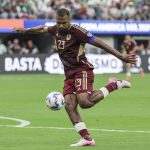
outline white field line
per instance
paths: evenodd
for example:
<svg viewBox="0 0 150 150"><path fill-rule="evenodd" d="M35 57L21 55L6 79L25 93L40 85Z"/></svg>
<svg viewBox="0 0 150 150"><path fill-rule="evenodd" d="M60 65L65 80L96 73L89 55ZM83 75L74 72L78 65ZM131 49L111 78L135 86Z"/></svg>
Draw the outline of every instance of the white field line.
<svg viewBox="0 0 150 150"><path fill-rule="evenodd" d="M0 126L11 127L15 127L19 128L17 127L26 128L41 129L47 129L45 128L49 129L62 130L74 130L74 128L58 127L54 127L46 126L48 127L44 126L46 127L42 126L27 126L31 124L31 122L25 120L14 118L7 117L1 116L0 117L2 119L3 119L11 120L16 121L21 123L18 125L0 125ZM117 129L119 130L108 129L92 128L87 129L93 131L108 132L113 132L128 133L145 133L150 134L150 131L136 130L121 130Z"/></svg>
<svg viewBox="0 0 150 150"><path fill-rule="evenodd" d="M93 131L108 132L122 132L126 133L124 132L135 133L146 133L150 134L150 131L146 131L134 130L117 130L107 129L93 128L89 128L87 129ZM63 130L74 130L74 128L70 128L60 127L49 127L35 126L29 127L31 126L27 127L24 128L38 128L40 129L41 127L41 129L46 128L50 129Z"/></svg>
<svg viewBox="0 0 150 150"><path fill-rule="evenodd" d="M0 116L0 119L4 119L16 121L21 123L18 125L0 125L1 126L15 127L24 127L29 125L32 124L28 121L16 118L12 118L8 117Z"/></svg>

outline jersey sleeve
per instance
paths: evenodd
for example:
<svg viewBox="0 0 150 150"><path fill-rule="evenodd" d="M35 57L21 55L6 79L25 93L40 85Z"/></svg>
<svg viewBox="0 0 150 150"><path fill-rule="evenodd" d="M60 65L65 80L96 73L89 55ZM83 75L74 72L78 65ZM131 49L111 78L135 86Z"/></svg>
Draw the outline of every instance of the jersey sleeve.
<svg viewBox="0 0 150 150"><path fill-rule="evenodd" d="M74 35L76 37L77 41L81 42L82 43L88 43L92 44L94 40L94 35L93 34L89 32L85 29L79 26L74 26L75 30Z"/></svg>
<svg viewBox="0 0 150 150"><path fill-rule="evenodd" d="M49 26L48 29L48 33L52 34L53 35L57 34L56 33L56 25L54 26Z"/></svg>

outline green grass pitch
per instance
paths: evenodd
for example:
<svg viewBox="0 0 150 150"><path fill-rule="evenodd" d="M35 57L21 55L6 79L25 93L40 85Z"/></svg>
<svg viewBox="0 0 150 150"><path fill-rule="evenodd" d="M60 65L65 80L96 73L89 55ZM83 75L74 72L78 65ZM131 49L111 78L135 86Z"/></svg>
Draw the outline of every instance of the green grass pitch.
<svg viewBox="0 0 150 150"><path fill-rule="evenodd" d="M39 74L37 75L0 75L0 116L26 120L32 122L29 126L22 128L10 127L13 125L15 126L21 123L17 121L0 118L0 150L70 150L75 148L70 147L69 145L79 140L80 136L76 133L74 129L68 129L73 127L64 109L57 111L49 110L45 105L45 96L51 91L62 91L64 76L62 75L55 75ZM92 108L83 110L79 108L79 110L86 124L89 129L100 129L98 130L90 130L91 135L95 140L97 145L94 147L82 147L77 149L110 150L150 150L150 92L149 94L150 86L150 74L146 74L144 78L139 77L137 74L133 74L132 89L123 89L113 92L105 99ZM122 79L126 76L123 74L114 74L112 75L96 75L95 78L94 88L97 89L105 85L108 77L117 77ZM62 127L65 129L58 129L57 127ZM55 127L57 128L51 128L49 127Z"/></svg>

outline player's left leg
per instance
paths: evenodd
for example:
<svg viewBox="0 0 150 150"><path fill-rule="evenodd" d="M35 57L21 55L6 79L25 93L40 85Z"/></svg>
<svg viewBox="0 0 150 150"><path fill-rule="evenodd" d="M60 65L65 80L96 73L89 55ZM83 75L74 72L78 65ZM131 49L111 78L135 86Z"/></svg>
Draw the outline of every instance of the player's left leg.
<svg viewBox="0 0 150 150"><path fill-rule="evenodd" d="M132 64L128 63L126 65L126 76L125 80L130 81L131 79L131 65Z"/></svg>
<svg viewBox="0 0 150 150"><path fill-rule="evenodd" d="M91 138L90 133L89 133L87 128L80 115L77 108L78 104L77 98L75 93L74 80L74 75L73 77L65 80L64 87L64 92L63 92L65 96L64 95L65 99L65 104L66 102L65 108L68 115L77 132L80 134L81 138L81 140L80 141L76 143L71 145L72 146L91 146L95 145L95 143L94 139Z"/></svg>
<svg viewBox="0 0 150 150"><path fill-rule="evenodd" d="M144 77L145 73L144 75L144 71L142 67L135 66L137 67L139 71L139 75L142 77Z"/></svg>
<svg viewBox="0 0 150 150"><path fill-rule="evenodd" d="M144 77L144 71L142 67L141 66L141 60L139 56L137 55L136 54L137 60L135 66L137 67L139 71L139 75L142 77Z"/></svg>
<svg viewBox="0 0 150 150"><path fill-rule="evenodd" d="M139 75L142 77L144 77L145 73L144 75L144 71L142 67L137 65L135 66L137 67L139 71Z"/></svg>

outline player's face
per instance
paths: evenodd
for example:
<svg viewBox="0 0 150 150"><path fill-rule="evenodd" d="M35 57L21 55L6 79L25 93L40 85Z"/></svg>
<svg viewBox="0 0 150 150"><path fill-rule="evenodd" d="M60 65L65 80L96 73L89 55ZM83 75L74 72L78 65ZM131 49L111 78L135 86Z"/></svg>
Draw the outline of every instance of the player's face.
<svg viewBox="0 0 150 150"><path fill-rule="evenodd" d="M60 34L65 34L70 26L70 20L68 16L64 16L64 17L57 16L57 20L56 18L57 24L57 28Z"/></svg>

